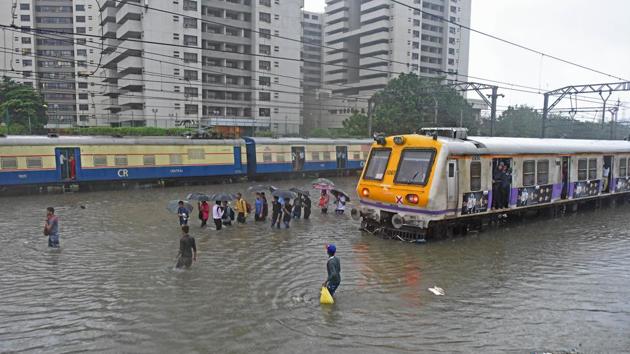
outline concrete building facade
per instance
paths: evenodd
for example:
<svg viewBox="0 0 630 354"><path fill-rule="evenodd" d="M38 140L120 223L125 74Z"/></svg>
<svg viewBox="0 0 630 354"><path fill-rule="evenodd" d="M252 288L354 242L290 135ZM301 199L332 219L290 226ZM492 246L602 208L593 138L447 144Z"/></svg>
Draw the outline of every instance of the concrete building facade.
<svg viewBox="0 0 630 354"><path fill-rule="evenodd" d="M90 88L96 80L90 76L95 66L101 51L92 47L95 40L93 36L98 35L100 28L95 26L98 9L94 2L89 0L17 0L3 2L0 6L0 23L15 27L3 29L1 41L3 50L2 74L18 82L33 86L40 91L48 106L49 127L87 126L98 109L93 105L94 93Z"/></svg>
<svg viewBox="0 0 630 354"><path fill-rule="evenodd" d="M297 134L301 125L300 51L300 31L285 31L290 28L300 28L301 1L280 2L276 0L201 0L168 1L159 10L151 2L147 8L140 1L130 0L124 3L109 0L102 3L104 33L111 38L106 41L103 74L109 84L104 92L102 102L108 112L111 124L120 126L141 125L163 127L186 126L214 127L226 133L250 133L256 129L269 130L281 134Z"/></svg>
<svg viewBox="0 0 630 354"><path fill-rule="evenodd" d="M325 17L323 41L326 47L324 54L324 87L330 90L333 96L339 95L366 98L385 87L389 81L400 73L413 73L427 77L444 77L448 80L465 80L468 73L469 32L445 21L440 21L440 17L449 19L466 26L470 26L470 10L471 0L403 0L409 7L383 0L356 1L352 0L327 0ZM328 113L338 116L327 120L337 123L330 127L341 127L341 121L347 117L348 107L340 107ZM358 110L365 110L367 102L364 98Z"/></svg>

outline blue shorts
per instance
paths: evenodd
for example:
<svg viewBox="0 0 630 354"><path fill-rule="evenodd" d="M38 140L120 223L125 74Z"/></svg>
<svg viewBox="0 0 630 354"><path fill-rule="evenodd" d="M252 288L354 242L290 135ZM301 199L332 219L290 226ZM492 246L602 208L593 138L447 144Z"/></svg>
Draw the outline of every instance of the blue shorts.
<svg viewBox="0 0 630 354"><path fill-rule="evenodd" d="M60 247L59 242L59 235L49 235L48 242L48 246L52 248L58 248Z"/></svg>
<svg viewBox="0 0 630 354"><path fill-rule="evenodd" d="M334 284L329 282L327 285L327 289L328 289L332 297L333 294L334 296L334 294L337 289L339 285L339 283Z"/></svg>

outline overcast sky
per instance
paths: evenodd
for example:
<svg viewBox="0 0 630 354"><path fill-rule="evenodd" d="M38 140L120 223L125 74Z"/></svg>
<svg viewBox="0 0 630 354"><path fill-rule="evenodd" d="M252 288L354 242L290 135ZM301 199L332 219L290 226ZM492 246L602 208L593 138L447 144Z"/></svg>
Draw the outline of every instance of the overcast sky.
<svg viewBox="0 0 630 354"><path fill-rule="evenodd" d="M549 54L626 79L630 81L630 0L519 0L472 0L472 14L471 27ZM546 91L574 84L616 82L621 80L598 74L550 59L471 32L470 61L469 75L477 77L529 86ZM540 109L543 105L543 96L499 89L506 97L499 99L499 106L526 104ZM620 98L627 103L618 117L630 120L630 92L612 94L609 104ZM325 0L305 0L305 10L324 12ZM600 107L601 103L578 102L578 107ZM595 112L579 114L582 119L594 118ZM597 94L583 97L594 101L601 100ZM570 107L570 101L565 98L559 106Z"/></svg>

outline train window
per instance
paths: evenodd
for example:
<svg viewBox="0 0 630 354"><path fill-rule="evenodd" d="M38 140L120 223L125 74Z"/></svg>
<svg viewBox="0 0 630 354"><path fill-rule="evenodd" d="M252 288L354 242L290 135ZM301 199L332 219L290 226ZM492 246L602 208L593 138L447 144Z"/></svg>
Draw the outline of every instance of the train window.
<svg viewBox="0 0 630 354"><path fill-rule="evenodd" d="M448 177L450 178L454 177L455 173L455 167L454 163L449 163L448 166Z"/></svg>
<svg viewBox="0 0 630 354"><path fill-rule="evenodd" d="M396 174L395 183L412 184L425 185L429 176L435 152L431 150L415 150L405 149L402 154Z"/></svg>
<svg viewBox="0 0 630 354"><path fill-rule="evenodd" d="M126 155L115 155L114 162L115 166L127 166L128 164L128 159Z"/></svg>
<svg viewBox="0 0 630 354"><path fill-rule="evenodd" d="M597 177L597 159L589 159L588 163L589 167L588 174L588 179L596 179Z"/></svg>
<svg viewBox="0 0 630 354"><path fill-rule="evenodd" d="M543 185L548 183L549 169L549 160L540 160L538 161L537 162L537 169L536 167L537 174L536 183L539 185Z"/></svg>
<svg viewBox="0 0 630 354"><path fill-rule="evenodd" d="M627 174L627 161L625 158L621 158L619 161L619 177L625 177Z"/></svg>
<svg viewBox="0 0 630 354"><path fill-rule="evenodd" d="M183 164L183 159L181 154L170 154L169 157L169 163L172 165L179 165Z"/></svg>
<svg viewBox="0 0 630 354"><path fill-rule="evenodd" d="M191 160L201 160L205 159L205 153L203 148L197 148L193 149L188 149L188 159Z"/></svg>
<svg viewBox="0 0 630 354"><path fill-rule="evenodd" d="M481 162L479 161L472 161L470 165L470 187L471 191L477 191L481 190Z"/></svg>
<svg viewBox="0 0 630 354"><path fill-rule="evenodd" d="M5 169L17 169L17 158L13 157L2 157L0 160L0 168Z"/></svg>
<svg viewBox="0 0 630 354"><path fill-rule="evenodd" d="M272 153L270 152L263 152L263 162L269 163L267 162L272 162Z"/></svg>
<svg viewBox="0 0 630 354"><path fill-rule="evenodd" d="M588 172L587 164L587 160L585 159L579 159L578 162L578 180L582 181L587 179L587 170Z"/></svg>
<svg viewBox="0 0 630 354"><path fill-rule="evenodd" d="M523 161L523 186L530 186L534 185L536 181L535 174L535 169L536 165L534 160L526 160L528 161Z"/></svg>
<svg viewBox="0 0 630 354"><path fill-rule="evenodd" d="M32 168L42 168L42 158L40 157L27 157L26 162L26 164L27 168L31 169Z"/></svg>
<svg viewBox="0 0 630 354"><path fill-rule="evenodd" d="M314 161L319 161L320 159L320 153L318 152L312 152L311 155L311 159Z"/></svg>
<svg viewBox="0 0 630 354"><path fill-rule="evenodd" d="M156 164L155 159L155 155L144 155L143 158L143 165L148 166L153 166Z"/></svg>
<svg viewBox="0 0 630 354"><path fill-rule="evenodd" d="M327 161L331 160L331 153L329 151L325 151L324 153L323 151L323 160Z"/></svg>
<svg viewBox="0 0 630 354"><path fill-rule="evenodd" d="M107 155L94 155L93 157L93 161L94 167L102 167L107 166Z"/></svg>
<svg viewBox="0 0 630 354"><path fill-rule="evenodd" d="M366 171L363 177L364 179L373 180L382 180L384 176L387 166L391 152L391 149L374 149L371 154L367 166Z"/></svg>
<svg viewBox="0 0 630 354"><path fill-rule="evenodd" d="M283 153L279 153L276 155L277 161L278 162L285 162L285 154Z"/></svg>
<svg viewBox="0 0 630 354"><path fill-rule="evenodd" d="M354 152L353 155L353 160L359 160L361 159L360 152Z"/></svg>

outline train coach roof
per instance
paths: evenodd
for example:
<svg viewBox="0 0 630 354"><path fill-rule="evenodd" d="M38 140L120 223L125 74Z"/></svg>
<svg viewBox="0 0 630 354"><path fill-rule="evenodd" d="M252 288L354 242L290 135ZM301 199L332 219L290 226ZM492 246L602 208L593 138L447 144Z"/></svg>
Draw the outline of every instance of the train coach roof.
<svg viewBox="0 0 630 354"><path fill-rule="evenodd" d="M0 145L55 145L53 146L61 145L65 146L74 145L231 145L240 145L244 142L239 139L192 139L184 137L122 137L120 138L108 136L62 136L58 137L36 136L9 136L0 138Z"/></svg>
<svg viewBox="0 0 630 354"><path fill-rule="evenodd" d="M473 137L464 140L445 138L438 138L442 143L448 146L450 154L459 155L492 154L564 154L587 153L611 153L630 152L630 142L621 140L590 140L568 139L548 139L526 138L496 137Z"/></svg>
<svg viewBox="0 0 630 354"><path fill-rule="evenodd" d="M371 139L340 139L318 138L270 138L260 137L262 138L254 137L244 139L253 141L257 144L276 145L274 144L289 145L330 145L353 144L366 144L370 145L374 141Z"/></svg>

